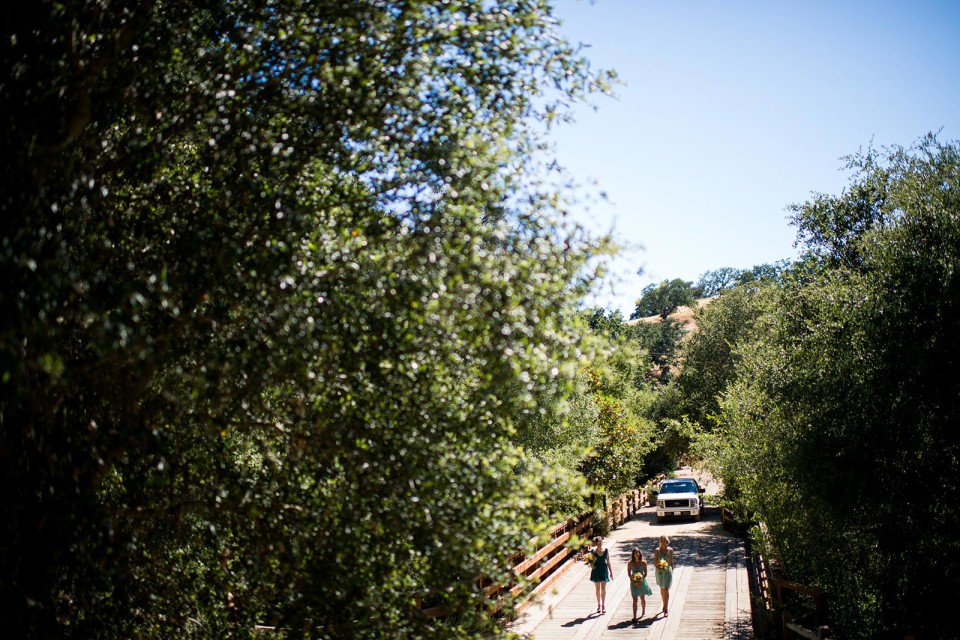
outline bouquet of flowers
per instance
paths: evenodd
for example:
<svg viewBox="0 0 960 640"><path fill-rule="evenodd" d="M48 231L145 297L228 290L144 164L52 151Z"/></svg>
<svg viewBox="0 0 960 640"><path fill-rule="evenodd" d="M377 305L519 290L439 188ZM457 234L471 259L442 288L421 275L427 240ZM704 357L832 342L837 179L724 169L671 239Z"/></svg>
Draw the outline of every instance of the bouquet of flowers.
<svg viewBox="0 0 960 640"><path fill-rule="evenodd" d="M594 567L596 562L596 556L593 552L589 551L582 557L586 563L591 567Z"/></svg>
<svg viewBox="0 0 960 640"><path fill-rule="evenodd" d="M637 571L632 574L631 578L632 582L636 585L640 585L644 580L644 576L641 571Z"/></svg>
<svg viewBox="0 0 960 640"><path fill-rule="evenodd" d="M662 559L657 562L657 566L658 570L664 571L669 567L668 562L664 559Z"/></svg>

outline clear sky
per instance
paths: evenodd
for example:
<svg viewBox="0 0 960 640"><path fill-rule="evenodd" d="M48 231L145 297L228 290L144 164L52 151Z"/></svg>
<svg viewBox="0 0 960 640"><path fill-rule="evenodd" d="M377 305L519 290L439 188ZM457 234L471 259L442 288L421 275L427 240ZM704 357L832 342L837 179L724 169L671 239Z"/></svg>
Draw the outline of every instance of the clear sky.
<svg viewBox="0 0 960 640"><path fill-rule="evenodd" d="M613 264L613 275L595 303L629 316L644 285L675 277L695 281L703 272L723 267L745 268L794 256L795 230L788 223L786 205L807 201L814 192L839 194L848 182L841 158L871 144L909 146L925 133L940 130L940 140L960 140L960 0L791 0L555 0L562 33L572 41L590 45L585 51L595 68L615 69L622 80L615 98L597 97L576 111L576 123L559 126L552 135L559 160L579 181L606 192L610 199L582 207L578 217L589 228L609 232L633 247Z"/></svg>

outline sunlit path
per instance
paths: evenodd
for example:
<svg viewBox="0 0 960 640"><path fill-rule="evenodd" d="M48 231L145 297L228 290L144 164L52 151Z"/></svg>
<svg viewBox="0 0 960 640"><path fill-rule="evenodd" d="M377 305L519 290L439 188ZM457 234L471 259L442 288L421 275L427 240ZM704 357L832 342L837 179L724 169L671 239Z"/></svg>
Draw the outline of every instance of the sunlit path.
<svg viewBox="0 0 960 640"><path fill-rule="evenodd" d="M672 638L705 640L712 639L745 639L751 637L749 590L741 540L723 531L717 516L709 516L700 523L656 523L654 510L646 507L632 519L611 533L607 540L614 569L614 579L608 586L605 614L597 614L594 587L589 580L589 570L583 562L571 567L553 589L536 604L529 607L513 626L513 630L536 640L593 640L607 638L666 640ZM675 550L676 565L668 618L661 615L662 603L651 569L649 582L655 594L646 598L646 616L634 622L626 566L632 549L639 546L650 563L659 535L668 535Z"/></svg>

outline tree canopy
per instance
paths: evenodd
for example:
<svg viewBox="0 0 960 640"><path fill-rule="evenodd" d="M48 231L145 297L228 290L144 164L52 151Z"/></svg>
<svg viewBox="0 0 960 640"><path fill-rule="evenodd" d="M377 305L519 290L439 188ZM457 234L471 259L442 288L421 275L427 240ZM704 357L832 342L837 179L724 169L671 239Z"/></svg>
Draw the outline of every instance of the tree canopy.
<svg viewBox="0 0 960 640"><path fill-rule="evenodd" d="M658 315L664 319L679 307L685 305L694 305L693 284L678 278L673 280L665 280L658 284L651 284L643 288L641 298L637 301L635 309L630 318L635 319Z"/></svg>
<svg viewBox="0 0 960 640"><path fill-rule="evenodd" d="M5 632L17 637L250 636L258 623L304 637L455 637L481 634L483 594L471 582L479 574L505 581L508 557L534 534L548 475L516 476L525 453L513 443L529 423L515 418L535 409L535 390L567 384L577 355L567 319L590 277L584 267L597 246L563 219L563 201L537 181L537 126L603 82L561 37L546 1L366 2L169 2L128 5L74 0L2 7L0 118L3 140L0 318L0 603ZM418 596L457 613L441 624L420 614Z"/></svg>
<svg viewBox="0 0 960 640"><path fill-rule="evenodd" d="M758 329L739 342L737 375L721 398L720 431L714 442L723 479L740 487L745 505L766 525L769 543L794 580L821 587L827 592L837 633L845 637L939 637L951 634L951 623L939 612L935 594L957 592L960 569L960 547L955 527L960 515L958 418L960 389L950 372L960 355L960 286L955 267L960 261L960 143L942 143L930 135L912 148L872 149L850 156L851 184L840 196L819 196L793 208L793 219L806 252L756 321ZM928 495L936 495L936 509L924 504Z"/></svg>
<svg viewBox="0 0 960 640"><path fill-rule="evenodd" d="M705 271L699 278L694 289L696 297L713 297L718 295L723 291L733 287L736 283L741 271L731 267L725 267L717 269Z"/></svg>
<svg viewBox="0 0 960 640"><path fill-rule="evenodd" d="M590 308L575 319L582 337L579 345L581 352L573 385L562 394L551 399L543 398L531 418L538 424L519 439L523 446L556 474L558 482L551 494L551 499L568 508L568 516L583 512L583 498L589 496L615 495L636 485L645 468L648 454L655 446L656 428L647 415L647 409L655 392L647 379L653 365L650 355L618 313Z"/></svg>
<svg viewBox="0 0 960 640"><path fill-rule="evenodd" d="M779 283L791 266L791 260L784 259L773 263L759 264L747 269L737 269L729 267L706 271L701 275L693 289L694 295L698 297L714 297L737 286L750 284Z"/></svg>
<svg viewBox="0 0 960 640"><path fill-rule="evenodd" d="M719 413L719 402L727 388L736 378L741 357L738 351L739 346L753 339L758 319L764 311L765 300L771 296L770 290L741 286L725 291L709 304L699 308L695 314L697 328L683 345L680 361L680 373L672 382L674 389L666 395L673 403L667 413L675 419L686 417L705 430L711 430Z"/></svg>

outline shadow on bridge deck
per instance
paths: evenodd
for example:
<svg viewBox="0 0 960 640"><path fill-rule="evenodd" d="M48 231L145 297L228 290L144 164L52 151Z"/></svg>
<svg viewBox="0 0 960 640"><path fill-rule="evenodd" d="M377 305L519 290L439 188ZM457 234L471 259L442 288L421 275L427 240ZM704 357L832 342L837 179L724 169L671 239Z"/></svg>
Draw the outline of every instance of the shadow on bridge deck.
<svg viewBox="0 0 960 640"><path fill-rule="evenodd" d="M654 509L647 507L610 534L606 544L611 550L614 578L607 586L606 614L596 614L596 595L586 565L579 563L568 568L549 593L543 594L537 602L528 606L510 628L515 632L537 640L592 640L602 638L641 638L653 640L680 638L745 640L752 637L749 588L742 541L722 530L718 510L709 510L702 522L656 523ZM646 616L634 621L626 567L632 548L640 548L650 565L649 582L654 593L646 598ZM668 617L663 615L660 591L653 578L652 564L653 552L661 535L667 535L675 552L676 567L670 596Z"/></svg>

